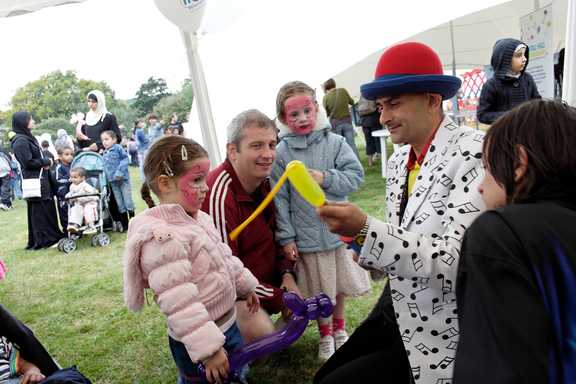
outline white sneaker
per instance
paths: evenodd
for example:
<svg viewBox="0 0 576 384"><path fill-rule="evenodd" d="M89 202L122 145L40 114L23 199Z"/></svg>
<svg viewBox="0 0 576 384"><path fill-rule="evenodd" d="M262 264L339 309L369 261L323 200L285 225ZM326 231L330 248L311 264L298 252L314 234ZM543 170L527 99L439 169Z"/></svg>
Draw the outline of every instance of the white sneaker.
<svg viewBox="0 0 576 384"><path fill-rule="evenodd" d="M341 330L334 331L334 335L335 347L336 350L340 348L348 339L348 335L345 329L341 329Z"/></svg>
<svg viewBox="0 0 576 384"><path fill-rule="evenodd" d="M4 204L0 204L0 209L5 210L3 211L7 211L11 209L12 208Z"/></svg>
<svg viewBox="0 0 576 384"><path fill-rule="evenodd" d="M321 337L319 341L319 349L318 356L319 360L324 361L326 361L334 354L335 350L334 337L331 335L326 335L328 336Z"/></svg>

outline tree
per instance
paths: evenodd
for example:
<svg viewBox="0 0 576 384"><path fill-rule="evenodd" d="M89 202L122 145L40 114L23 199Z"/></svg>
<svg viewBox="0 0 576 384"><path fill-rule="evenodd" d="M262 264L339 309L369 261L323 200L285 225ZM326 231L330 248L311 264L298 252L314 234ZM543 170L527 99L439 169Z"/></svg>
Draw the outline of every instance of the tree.
<svg viewBox="0 0 576 384"><path fill-rule="evenodd" d="M183 83L180 91L175 94L163 97L154 107L154 112L162 119L166 122L169 122L171 117L172 113L177 113L179 117L180 121L186 121L188 117L193 101L193 92L191 80L185 79Z"/></svg>
<svg viewBox="0 0 576 384"><path fill-rule="evenodd" d="M160 78L156 79L154 77L150 77L144 84L142 84L136 94L136 98L133 105L141 114L147 114L153 111L155 104L164 97L170 95L165 79Z"/></svg>
<svg viewBox="0 0 576 384"><path fill-rule="evenodd" d="M69 118L71 114L80 111L86 111L86 107L85 102L88 92L95 89L101 90L106 96L108 109L113 109L117 103L114 95L114 91L103 81L98 82L90 80L78 79L76 75L73 71L55 71L41 77L40 79L30 82L23 87L17 90L11 101L11 112L25 110L31 113L38 122L50 118Z"/></svg>

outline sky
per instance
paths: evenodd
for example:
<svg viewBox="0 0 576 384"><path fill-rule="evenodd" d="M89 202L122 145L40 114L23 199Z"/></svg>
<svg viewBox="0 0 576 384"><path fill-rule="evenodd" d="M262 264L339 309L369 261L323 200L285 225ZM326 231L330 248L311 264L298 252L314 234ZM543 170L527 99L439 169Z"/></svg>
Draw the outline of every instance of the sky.
<svg viewBox="0 0 576 384"><path fill-rule="evenodd" d="M250 108L257 108L274 118L276 92L286 81L301 79L320 91L321 83L377 50L456 17L502 2L498 0L444 0L437 2L426 0L379 1L371 0L208 0L199 48L221 151L225 140L225 127L236 114ZM0 35L3 57L0 61L0 109L7 109L10 99L17 89L47 73L57 70L74 70L80 78L107 82L121 99L133 98L138 89L150 76L164 78L172 91L178 90L183 80L190 75L184 46L179 29L160 13L153 0L87 0L83 3L49 8L26 15L0 19ZM193 115L191 121L194 132L200 129Z"/></svg>

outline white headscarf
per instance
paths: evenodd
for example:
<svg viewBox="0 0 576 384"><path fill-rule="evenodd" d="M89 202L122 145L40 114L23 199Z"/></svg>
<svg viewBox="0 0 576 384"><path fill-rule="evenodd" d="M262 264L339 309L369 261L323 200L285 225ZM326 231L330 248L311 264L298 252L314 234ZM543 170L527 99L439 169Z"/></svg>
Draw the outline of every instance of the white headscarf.
<svg viewBox="0 0 576 384"><path fill-rule="evenodd" d="M94 90L90 92L89 91L88 95L93 94L97 99L97 107L95 111L91 109L87 112L85 121L87 125L92 126L97 124L98 122L103 120L105 116L109 113L106 107L106 102L104 94L98 90Z"/></svg>

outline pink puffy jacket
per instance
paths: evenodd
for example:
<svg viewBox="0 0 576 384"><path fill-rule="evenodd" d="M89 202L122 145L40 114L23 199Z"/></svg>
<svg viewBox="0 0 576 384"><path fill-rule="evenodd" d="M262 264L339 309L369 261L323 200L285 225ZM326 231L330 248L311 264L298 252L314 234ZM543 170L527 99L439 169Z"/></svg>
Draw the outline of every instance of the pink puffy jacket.
<svg viewBox="0 0 576 384"><path fill-rule="evenodd" d="M134 218L130 223L124 256L124 300L129 309L136 311L142 308L144 301L144 288L151 288L155 295L155 299L161 310L167 317L169 333L173 338L182 342L186 347L192 361L196 362L212 355L224 344L225 338L223 333L214 322L234 308L236 297L244 297L254 290L258 283L256 279L237 257L233 256L229 247L222 242L209 216L200 210L195 218L190 217L179 204L164 204L145 211Z"/></svg>

